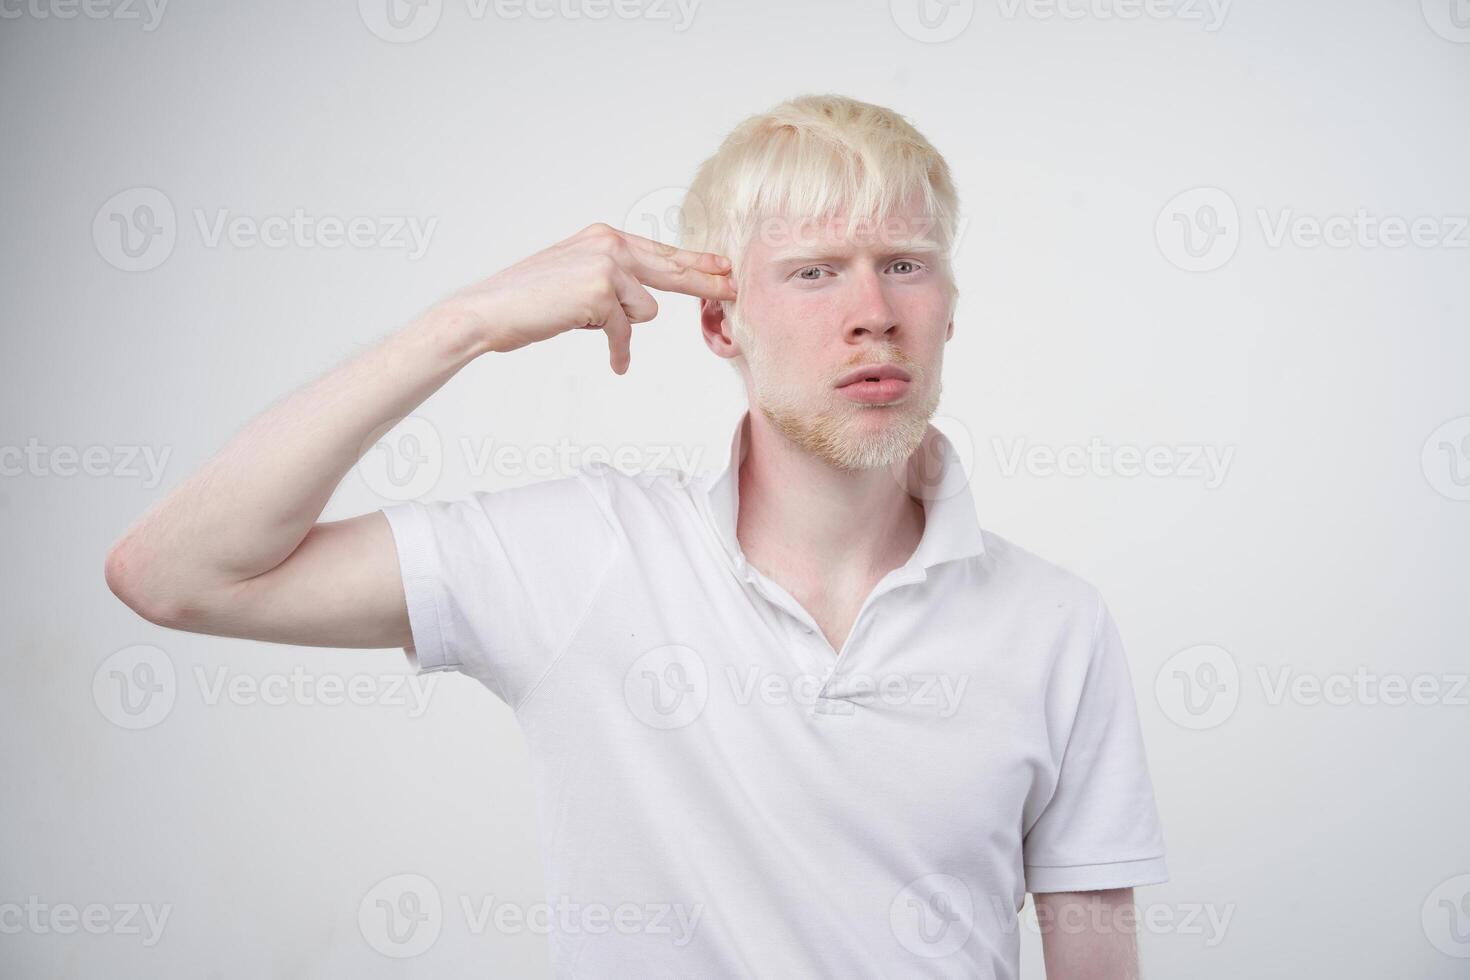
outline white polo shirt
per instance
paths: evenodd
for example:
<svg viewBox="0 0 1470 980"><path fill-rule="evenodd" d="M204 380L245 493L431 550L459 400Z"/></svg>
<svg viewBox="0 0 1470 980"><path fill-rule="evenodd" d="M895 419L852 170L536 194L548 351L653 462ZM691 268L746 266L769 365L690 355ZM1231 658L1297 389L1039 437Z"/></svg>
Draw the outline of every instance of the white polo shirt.
<svg viewBox="0 0 1470 980"><path fill-rule="evenodd" d="M419 671L458 670L477 678L515 710L533 765L551 917L551 957L558 978L883 977L1016 978L1023 894L1132 886L1167 881L1162 839L1124 649L1109 610L1091 584L979 527L963 467L950 441L933 425L905 471L927 514L922 539L909 561L876 584L839 654L792 595L744 560L735 532L747 413L741 413L725 468L710 478L666 469L634 476L597 464L564 478L442 502L407 502L385 508L397 544Z"/></svg>

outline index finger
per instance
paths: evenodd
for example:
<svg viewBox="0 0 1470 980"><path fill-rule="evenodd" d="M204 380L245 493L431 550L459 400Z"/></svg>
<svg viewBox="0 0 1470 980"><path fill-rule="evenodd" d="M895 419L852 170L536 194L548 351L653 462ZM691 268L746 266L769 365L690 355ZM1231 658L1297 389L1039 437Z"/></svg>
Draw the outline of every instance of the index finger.
<svg viewBox="0 0 1470 980"><path fill-rule="evenodd" d="M690 251L627 232L620 232L621 237L630 246L628 254L634 264L630 271L644 284L660 289L715 300L735 300L736 294L734 283L730 277L731 265L728 259L715 253Z"/></svg>

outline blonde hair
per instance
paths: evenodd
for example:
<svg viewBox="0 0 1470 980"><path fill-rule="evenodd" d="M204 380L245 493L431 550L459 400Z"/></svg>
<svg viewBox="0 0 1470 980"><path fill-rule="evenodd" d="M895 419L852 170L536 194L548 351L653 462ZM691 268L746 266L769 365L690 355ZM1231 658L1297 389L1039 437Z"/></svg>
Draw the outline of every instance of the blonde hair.
<svg viewBox="0 0 1470 980"><path fill-rule="evenodd" d="M731 259L737 286L743 283L743 255L758 227L767 219L830 221L846 209L846 233L851 236L859 222L886 222L912 198L921 202L929 236L940 247L939 266L953 298L957 294L949 254L953 247L959 204L948 166L937 150L903 117L889 109L835 94L801 95L741 122L697 171L680 211L680 247L723 254ZM722 303L727 317L732 316L731 302Z"/></svg>

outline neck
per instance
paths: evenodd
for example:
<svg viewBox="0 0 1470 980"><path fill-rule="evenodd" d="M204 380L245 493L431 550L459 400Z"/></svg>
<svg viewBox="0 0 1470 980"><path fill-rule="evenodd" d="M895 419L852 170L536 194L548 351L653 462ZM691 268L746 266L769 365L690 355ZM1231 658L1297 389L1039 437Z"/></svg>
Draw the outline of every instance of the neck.
<svg viewBox="0 0 1470 980"><path fill-rule="evenodd" d="M739 469L739 508L736 534L748 559L769 576L783 573L790 578L810 582L840 582L874 578L902 565L913 554L922 536L925 519L923 504L909 495L889 467L854 470L840 468L797 447L771 425L759 411L749 412L748 451Z"/></svg>

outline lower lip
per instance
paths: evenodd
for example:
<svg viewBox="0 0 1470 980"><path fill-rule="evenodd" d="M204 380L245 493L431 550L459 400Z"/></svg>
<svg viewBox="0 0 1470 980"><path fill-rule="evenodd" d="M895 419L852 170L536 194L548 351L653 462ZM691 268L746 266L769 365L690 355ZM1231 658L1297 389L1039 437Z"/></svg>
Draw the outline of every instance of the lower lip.
<svg viewBox="0 0 1470 980"><path fill-rule="evenodd" d="M910 382L896 378L888 378L877 381L858 381L839 387L838 391L848 399L867 404L878 404L898 401L906 394Z"/></svg>

